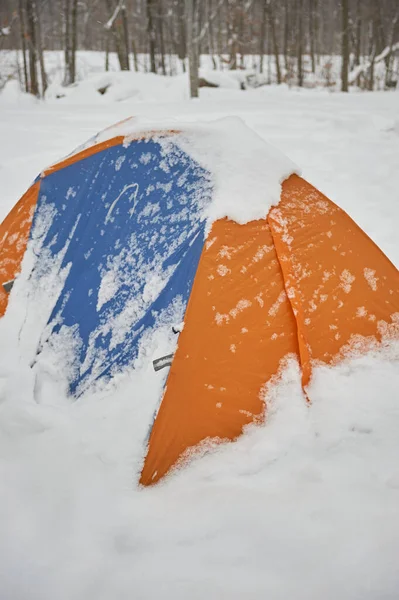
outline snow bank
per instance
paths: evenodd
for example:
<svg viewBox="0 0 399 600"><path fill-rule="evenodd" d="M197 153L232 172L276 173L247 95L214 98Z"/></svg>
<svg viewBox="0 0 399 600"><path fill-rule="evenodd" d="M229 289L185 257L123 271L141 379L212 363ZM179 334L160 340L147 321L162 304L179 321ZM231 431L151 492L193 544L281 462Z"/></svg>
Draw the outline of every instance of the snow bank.
<svg viewBox="0 0 399 600"><path fill-rule="evenodd" d="M138 73L130 72L105 72L91 76L68 87L63 86L61 82L57 80L49 86L46 92L46 100L52 102L85 105L83 104L109 104L126 101L143 102L158 102L160 97L164 102L174 102L186 99L188 93L187 82L185 76L167 77L150 73Z"/></svg>
<svg viewBox="0 0 399 600"><path fill-rule="evenodd" d="M74 84L66 87L62 85L62 79L57 76L49 86L46 92L46 100L50 102L79 105L92 104L108 104L127 101L136 103L145 102L159 102L160 97L165 102L174 102L188 99L189 94L187 75L177 75L168 77L151 73L138 73L131 71L121 72L110 71L98 74L92 73ZM253 71L218 71L204 68L199 71L199 77L216 86L228 90L239 90L249 75L253 75Z"/></svg>

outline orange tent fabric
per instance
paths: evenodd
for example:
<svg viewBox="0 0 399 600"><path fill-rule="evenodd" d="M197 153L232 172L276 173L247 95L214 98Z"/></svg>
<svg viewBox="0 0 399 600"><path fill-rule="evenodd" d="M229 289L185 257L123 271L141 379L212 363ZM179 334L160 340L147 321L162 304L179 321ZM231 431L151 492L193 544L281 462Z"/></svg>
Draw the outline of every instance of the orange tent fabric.
<svg viewBox="0 0 399 600"><path fill-rule="evenodd" d="M43 173L43 177L67 167L109 148L127 143L131 143L134 140L146 139L155 136L171 136L180 133L176 130L173 130L156 131L148 131L129 136L127 142L125 136L117 136L101 142L96 142L84 149L71 155L47 168ZM125 121L121 121L122 124Z"/></svg>
<svg viewBox="0 0 399 600"><path fill-rule="evenodd" d="M363 351L384 337L399 339L399 272L379 249L347 214L300 177L293 175L283 183L281 201L265 220L239 225L225 219L215 223L205 245L185 315L185 324L170 371L164 396L149 439L148 450L140 480L143 485L155 484L172 468L182 463L203 446L216 441L236 439L246 425L264 418L267 383L278 374L285 358L291 354L299 357L303 375L303 387L309 383L312 365L318 362L329 364L357 351Z"/></svg>
<svg viewBox="0 0 399 600"><path fill-rule="evenodd" d="M3 284L15 279L20 269L20 265L24 254L29 236L34 211L37 201L40 184L38 181L28 189L28 190L15 206L0 226L0 317L5 313L8 302L8 293L3 289Z"/></svg>
<svg viewBox="0 0 399 600"><path fill-rule="evenodd" d="M151 434L148 453L140 480L142 484L156 483L189 449L206 439L212 440L235 439L242 431L244 426L263 417L265 385L278 371L281 360L289 354L297 355L298 351L295 320L284 289L284 283L267 220L255 221L243 225L224 219L215 223L204 247L186 312L184 329L180 335L179 344L170 372L164 397Z"/></svg>
<svg viewBox="0 0 399 600"><path fill-rule="evenodd" d="M399 338L399 272L382 252L346 213L303 179L293 174L284 184L280 204L271 210L268 217L276 249L283 272L286 290L294 311L297 325L300 354L304 387L309 383L312 361L330 363L353 351L366 350L369 345L381 340L383 336Z"/></svg>

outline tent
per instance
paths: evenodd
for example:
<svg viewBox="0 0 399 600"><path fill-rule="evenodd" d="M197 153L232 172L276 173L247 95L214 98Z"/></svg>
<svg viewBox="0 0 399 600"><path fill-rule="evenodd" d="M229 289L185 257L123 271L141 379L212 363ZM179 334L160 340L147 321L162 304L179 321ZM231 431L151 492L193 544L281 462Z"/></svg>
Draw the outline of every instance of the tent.
<svg viewBox="0 0 399 600"><path fill-rule="evenodd" d="M162 399L151 430L140 481L144 485L152 484L200 450L220 441L237 439L246 425L263 420L269 387L279 377L289 356L300 363L304 392L308 388L314 364L333 364L399 337L399 271L346 213L296 173L295 167L242 125L234 128L229 121L221 126L152 127L131 121L104 132L64 160L43 171L0 226L0 315L4 314L20 282L35 301L33 290L45 287L49 306L32 362L33 367L46 349L64 354L70 395L77 398L133 366L150 333L162 324L177 330L175 349L156 363L156 367L169 366Z"/></svg>

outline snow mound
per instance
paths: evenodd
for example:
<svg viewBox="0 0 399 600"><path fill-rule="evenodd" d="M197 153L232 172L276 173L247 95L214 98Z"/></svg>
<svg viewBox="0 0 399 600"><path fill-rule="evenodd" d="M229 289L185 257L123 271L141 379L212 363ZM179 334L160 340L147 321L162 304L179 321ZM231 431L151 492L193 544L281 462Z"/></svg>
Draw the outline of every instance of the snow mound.
<svg viewBox="0 0 399 600"><path fill-rule="evenodd" d="M50 85L46 92L46 100L72 104L111 104L117 102L131 101L138 102L158 102L160 97L165 102L172 102L184 100L187 96L187 84L185 76L165 77L150 73L138 73L130 72L109 72L93 75L84 80L67 87L56 81Z"/></svg>
<svg viewBox="0 0 399 600"><path fill-rule="evenodd" d="M188 98L187 75L177 75L169 77L151 73L138 73L130 71L122 72L111 72L92 73L84 79L69 86L63 86L59 78L55 78L46 91L46 100L52 102L83 105L88 104L109 104L127 101L137 103L145 102L156 103L161 97L163 102L178 102ZM223 72L204 68L199 73L200 77L216 87L232 90L239 90L241 86L246 80L246 72Z"/></svg>

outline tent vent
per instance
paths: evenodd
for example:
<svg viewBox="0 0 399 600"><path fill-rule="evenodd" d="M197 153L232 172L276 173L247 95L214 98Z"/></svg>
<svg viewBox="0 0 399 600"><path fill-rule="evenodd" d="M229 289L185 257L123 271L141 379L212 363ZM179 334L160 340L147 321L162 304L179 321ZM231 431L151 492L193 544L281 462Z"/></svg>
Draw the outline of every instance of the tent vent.
<svg viewBox="0 0 399 600"><path fill-rule="evenodd" d="M11 281L5 282L2 284L4 289L7 293L10 293L12 288L14 284L14 280L9 280Z"/></svg>
<svg viewBox="0 0 399 600"><path fill-rule="evenodd" d="M153 367L155 371L159 371L163 368L171 366L173 359L174 353L167 355L153 361Z"/></svg>

